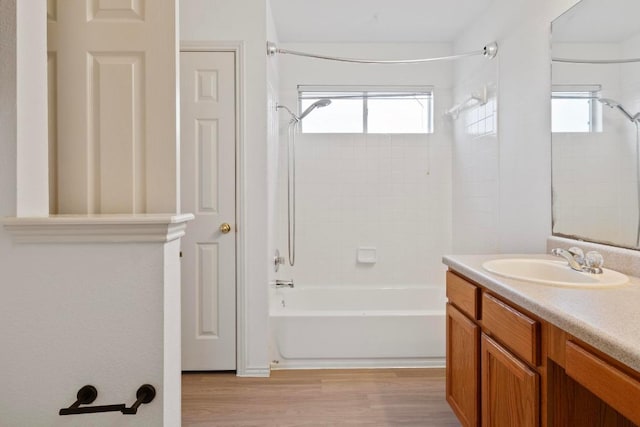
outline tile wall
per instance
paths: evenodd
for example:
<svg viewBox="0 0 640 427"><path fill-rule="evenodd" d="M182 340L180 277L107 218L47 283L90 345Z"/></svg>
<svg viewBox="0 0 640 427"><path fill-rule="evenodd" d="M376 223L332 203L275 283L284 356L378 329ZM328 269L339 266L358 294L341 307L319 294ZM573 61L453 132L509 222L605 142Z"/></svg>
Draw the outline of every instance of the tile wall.
<svg viewBox="0 0 640 427"><path fill-rule="evenodd" d="M436 135L403 135L303 134L296 137L297 250L296 265L290 272L296 282L307 285L391 285L441 283L443 269L440 262L442 254L449 250L451 220L450 181L450 142ZM376 263L357 262L358 248L375 248ZM286 197L282 197L281 212L286 213ZM363 256L371 258L370 249ZM286 188L284 175L281 188ZM280 230L287 230L285 221Z"/></svg>
<svg viewBox="0 0 640 427"><path fill-rule="evenodd" d="M463 65L466 72L461 74L454 91L454 99L457 104L472 96L487 92L486 105L473 100L460 113L458 117L451 117L454 131L453 154L454 162L453 171L453 248L455 253L498 253L499 162L498 113L496 84L497 78L496 62L480 58L467 59Z"/></svg>

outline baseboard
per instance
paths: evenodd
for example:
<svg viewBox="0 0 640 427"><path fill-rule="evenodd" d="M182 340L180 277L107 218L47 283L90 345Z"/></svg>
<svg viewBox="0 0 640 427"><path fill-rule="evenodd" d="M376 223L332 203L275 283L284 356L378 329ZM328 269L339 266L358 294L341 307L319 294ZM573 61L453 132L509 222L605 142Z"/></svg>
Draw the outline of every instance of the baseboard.
<svg viewBox="0 0 640 427"><path fill-rule="evenodd" d="M270 368L250 368L250 367L242 370L242 371L238 370L236 374L239 377L269 377L270 375Z"/></svg>
<svg viewBox="0 0 640 427"><path fill-rule="evenodd" d="M389 359L281 359L276 363L271 364L271 370L290 369L355 369L390 368L445 368L445 359L441 358Z"/></svg>

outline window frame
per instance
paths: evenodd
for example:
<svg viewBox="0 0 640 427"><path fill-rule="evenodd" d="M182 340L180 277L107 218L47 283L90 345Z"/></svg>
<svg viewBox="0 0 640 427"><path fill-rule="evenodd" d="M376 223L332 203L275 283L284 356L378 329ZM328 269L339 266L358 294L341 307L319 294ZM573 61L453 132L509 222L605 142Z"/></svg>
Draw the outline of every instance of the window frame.
<svg viewBox="0 0 640 427"><path fill-rule="evenodd" d="M426 135L435 133L434 123L435 109L435 101L434 86L427 85L421 86L391 85L336 85L297 85L298 101L298 114L302 111L302 101L305 99L323 99L321 98L333 99L329 96L322 96L322 94L341 93L347 94L352 93L354 97L362 99L362 113L361 118L362 128L362 132L349 132L349 134L380 135L390 134L395 135ZM428 100L426 132L391 132L387 133L381 132L369 133L369 114L368 103L370 99L382 98L386 96L391 97L395 96L412 95L410 94L423 95ZM324 133L329 134L342 132L304 132L304 124L301 127L301 133L310 134ZM317 97L309 96L315 93L319 93Z"/></svg>
<svg viewBox="0 0 640 427"><path fill-rule="evenodd" d="M591 133L602 132L603 125L602 108L597 101L601 93L602 85L552 85L551 94L551 129L552 133ZM589 129L586 131L553 131L553 101L558 99L573 100L589 100ZM560 94L566 94L564 97Z"/></svg>

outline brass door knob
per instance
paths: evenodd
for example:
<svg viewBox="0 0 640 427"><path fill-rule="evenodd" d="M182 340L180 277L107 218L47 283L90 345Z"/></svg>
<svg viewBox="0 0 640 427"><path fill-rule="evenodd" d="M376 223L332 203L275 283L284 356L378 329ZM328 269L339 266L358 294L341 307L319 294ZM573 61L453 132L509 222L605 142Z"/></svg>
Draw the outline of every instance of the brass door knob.
<svg viewBox="0 0 640 427"><path fill-rule="evenodd" d="M226 234L230 232L231 231L231 227L230 224L226 223L224 223L220 225L219 230L224 234Z"/></svg>

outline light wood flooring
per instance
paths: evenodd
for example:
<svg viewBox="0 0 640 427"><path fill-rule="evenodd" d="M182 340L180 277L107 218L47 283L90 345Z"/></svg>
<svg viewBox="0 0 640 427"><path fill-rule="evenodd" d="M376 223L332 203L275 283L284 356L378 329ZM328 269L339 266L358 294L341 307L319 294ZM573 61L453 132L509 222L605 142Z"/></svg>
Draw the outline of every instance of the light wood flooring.
<svg viewBox="0 0 640 427"><path fill-rule="evenodd" d="M445 378L443 369L367 369L363 370L288 370L272 371L271 378L239 378L233 373L185 373L182 377L182 418L184 427L202 426L275 427L312 426L408 426L447 427L460 425L445 400Z"/></svg>

